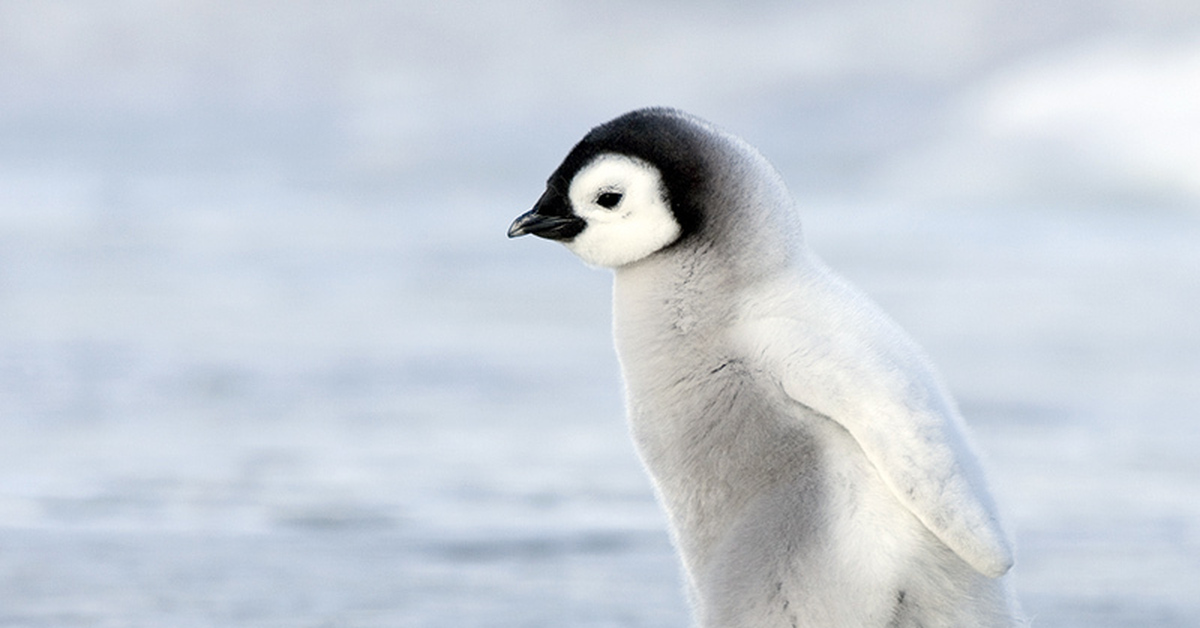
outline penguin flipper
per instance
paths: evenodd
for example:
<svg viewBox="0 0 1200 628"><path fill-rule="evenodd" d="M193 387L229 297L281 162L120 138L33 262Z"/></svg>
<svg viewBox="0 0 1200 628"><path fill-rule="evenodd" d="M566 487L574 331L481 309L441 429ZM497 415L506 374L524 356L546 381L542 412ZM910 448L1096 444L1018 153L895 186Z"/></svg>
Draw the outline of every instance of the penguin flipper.
<svg viewBox="0 0 1200 628"><path fill-rule="evenodd" d="M760 321L751 337L753 352L765 359L765 368L794 403L829 418L848 430L896 498L947 546L980 573L993 578L1003 576L1013 565L1013 552L955 406L943 389L931 366L909 341L874 342L860 334L813 334L797 321L779 318Z"/></svg>

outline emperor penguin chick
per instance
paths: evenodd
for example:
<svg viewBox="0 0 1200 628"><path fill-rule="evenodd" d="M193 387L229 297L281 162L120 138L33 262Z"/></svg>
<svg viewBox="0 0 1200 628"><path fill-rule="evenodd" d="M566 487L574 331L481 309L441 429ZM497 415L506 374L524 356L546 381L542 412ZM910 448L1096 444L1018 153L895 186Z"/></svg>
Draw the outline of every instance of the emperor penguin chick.
<svg viewBox="0 0 1200 628"><path fill-rule="evenodd" d="M805 245L795 205L776 171L754 148L694 117L674 109L652 108L631 112L593 129L567 154L534 207L511 223L509 237L531 234L560 242L590 265L613 268L615 341L625 382L630 431L669 518L673 538L682 561L697 624L705 628L863 628L1008 627L1021 623L1007 576L1014 557L956 407L922 350L869 300L830 272Z"/></svg>

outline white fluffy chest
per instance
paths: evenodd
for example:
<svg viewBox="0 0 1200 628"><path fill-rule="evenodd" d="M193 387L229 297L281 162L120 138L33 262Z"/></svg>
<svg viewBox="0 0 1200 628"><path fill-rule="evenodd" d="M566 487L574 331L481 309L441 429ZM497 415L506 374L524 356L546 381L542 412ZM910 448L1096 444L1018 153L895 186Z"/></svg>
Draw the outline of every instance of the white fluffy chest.
<svg viewBox="0 0 1200 628"><path fill-rule="evenodd" d="M654 382L630 381L628 386L630 422L637 445L668 514L691 582L709 598L722 595L739 597L743 587L769 592L776 583L804 577L810 562L838 565L851 572L882 574L885 581L923 540L923 527L894 499L853 439L843 429L818 414L786 406L781 395L770 394L741 363L734 362L686 378L670 377Z"/></svg>

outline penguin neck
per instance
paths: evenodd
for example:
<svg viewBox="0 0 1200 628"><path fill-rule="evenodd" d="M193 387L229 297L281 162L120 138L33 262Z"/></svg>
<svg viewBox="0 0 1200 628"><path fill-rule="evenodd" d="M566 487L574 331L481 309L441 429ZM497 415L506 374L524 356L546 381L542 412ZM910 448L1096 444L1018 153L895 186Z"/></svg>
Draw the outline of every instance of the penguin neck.
<svg viewBox="0 0 1200 628"><path fill-rule="evenodd" d="M732 258L712 242L698 241L680 243L637 262L620 267L614 271L613 318L617 350L623 361L635 353L642 357L629 363L647 364L644 357L653 356L652 362L680 352L714 354L721 353L720 342L739 311L739 295L758 284L788 270L788 260L782 258L777 265L748 264L746 259ZM675 364L694 364L693 360L684 360Z"/></svg>
<svg viewBox="0 0 1200 628"><path fill-rule="evenodd" d="M733 309L739 292L751 289L757 284L809 265L810 261L793 207L789 206L783 211L759 210L757 220L733 224L714 223L707 232L696 233L638 261L616 268L614 272L614 304L620 313L625 312L656 316L685 334L696 325L725 323L727 314Z"/></svg>
<svg viewBox="0 0 1200 628"><path fill-rule="evenodd" d="M614 321L619 336L628 331L663 341L679 342L695 335L708 336L706 328L719 324L731 314L731 300L720 297L731 289L728 273L712 272L713 261L696 251L670 249L617 269L614 274Z"/></svg>

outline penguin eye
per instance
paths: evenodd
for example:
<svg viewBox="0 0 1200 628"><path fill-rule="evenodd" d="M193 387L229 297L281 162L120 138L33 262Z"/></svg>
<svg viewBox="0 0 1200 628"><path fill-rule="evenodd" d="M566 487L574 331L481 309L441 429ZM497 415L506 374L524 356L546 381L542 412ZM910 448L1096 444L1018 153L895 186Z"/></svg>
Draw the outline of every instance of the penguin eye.
<svg viewBox="0 0 1200 628"><path fill-rule="evenodd" d="M623 198L622 194L618 192L610 192L602 192L596 199L597 204L607 209L611 209L617 206Z"/></svg>

